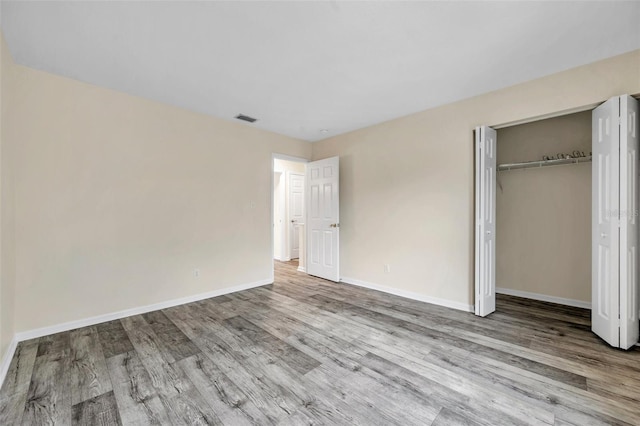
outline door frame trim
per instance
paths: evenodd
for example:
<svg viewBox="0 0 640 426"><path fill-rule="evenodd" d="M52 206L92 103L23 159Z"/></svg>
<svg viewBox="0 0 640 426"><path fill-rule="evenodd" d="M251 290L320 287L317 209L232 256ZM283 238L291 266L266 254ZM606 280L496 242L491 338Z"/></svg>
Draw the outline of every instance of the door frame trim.
<svg viewBox="0 0 640 426"><path fill-rule="evenodd" d="M485 125L496 130L534 122L573 114L586 111L591 111L608 100L612 97L621 96L626 94L640 101L640 93L633 94L625 93L618 93L620 94L610 96L604 99L594 103L580 105L561 110L555 110L544 114L533 116L523 118L507 122L493 124L483 123L471 128L472 134L476 127Z"/></svg>
<svg viewBox="0 0 640 426"><path fill-rule="evenodd" d="M477 214L475 205L476 191L476 170L477 166L476 159L476 139L475 132L476 128L483 126L491 127L492 129L496 130L534 122L563 116L591 110L591 111L609 99L609 98L595 103L578 105L567 109L553 111L540 115L527 117L507 122L495 124L483 123L473 127L470 132L471 136L471 142L470 146L474 165L472 176L472 182L473 194L472 203L474 207L472 218L473 238L472 244L473 256L472 260L473 262L471 287L473 296L474 314L477 310L476 275L477 266L476 263L477 239L478 239L476 218L477 220ZM640 100L640 94L629 95ZM497 143L496 145L496 158L497 156Z"/></svg>

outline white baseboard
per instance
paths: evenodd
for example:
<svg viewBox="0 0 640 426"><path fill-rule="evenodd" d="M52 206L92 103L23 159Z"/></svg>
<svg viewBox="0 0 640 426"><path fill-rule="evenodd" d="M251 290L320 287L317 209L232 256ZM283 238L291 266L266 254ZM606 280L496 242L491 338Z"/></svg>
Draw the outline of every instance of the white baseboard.
<svg viewBox="0 0 640 426"><path fill-rule="evenodd" d="M306 273L306 267L299 266L297 269L297 271L304 273Z"/></svg>
<svg viewBox="0 0 640 426"><path fill-rule="evenodd" d="M7 350L2 359L2 363L0 365L0 388L4 383L4 381L14 355L16 350L18 341L15 334Z"/></svg>
<svg viewBox="0 0 640 426"><path fill-rule="evenodd" d="M552 296L529 292L496 287L496 293L531 299L541 301L582 308L587 309L591 309L591 302L582 301Z"/></svg>
<svg viewBox="0 0 640 426"><path fill-rule="evenodd" d="M274 283L273 277L259 281L225 288L172 300L110 313L40 328L16 333L14 340L18 342L62 332L131 316L168 308L205 299L232 293Z"/></svg>
<svg viewBox="0 0 640 426"><path fill-rule="evenodd" d="M375 290L386 293L391 294L409 299L441 306L467 312L474 312L474 305L470 305L445 299L436 298L417 293L379 285L355 279L354 278L342 277L341 282L366 288Z"/></svg>

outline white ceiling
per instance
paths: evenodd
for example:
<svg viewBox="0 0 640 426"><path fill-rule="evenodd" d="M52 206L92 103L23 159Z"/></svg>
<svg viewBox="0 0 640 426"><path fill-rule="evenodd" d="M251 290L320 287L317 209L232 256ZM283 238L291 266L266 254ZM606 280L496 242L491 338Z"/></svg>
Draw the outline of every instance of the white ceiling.
<svg viewBox="0 0 640 426"><path fill-rule="evenodd" d="M1 26L16 63L226 119L241 113L259 118L253 126L306 140L314 141L490 91L640 48L640 2L525 2L321 2L166 2L134 1L120 2L4 1L1 6Z"/></svg>

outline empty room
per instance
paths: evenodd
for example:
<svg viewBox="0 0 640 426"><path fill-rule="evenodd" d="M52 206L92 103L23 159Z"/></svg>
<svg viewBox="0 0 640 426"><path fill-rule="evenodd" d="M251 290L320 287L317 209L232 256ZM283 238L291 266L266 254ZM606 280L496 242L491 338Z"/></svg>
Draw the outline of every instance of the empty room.
<svg viewBox="0 0 640 426"><path fill-rule="evenodd" d="M0 1L0 425L563 425L640 425L640 284L638 279L640 172L640 2L634 1L64 1Z"/></svg>

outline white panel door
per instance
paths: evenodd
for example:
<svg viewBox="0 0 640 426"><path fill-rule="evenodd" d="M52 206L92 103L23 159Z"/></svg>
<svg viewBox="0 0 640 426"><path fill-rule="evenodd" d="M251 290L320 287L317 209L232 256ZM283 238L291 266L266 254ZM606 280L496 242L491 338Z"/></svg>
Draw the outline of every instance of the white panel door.
<svg viewBox="0 0 640 426"><path fill-rule="evenodd" d="M304 224L304 174L291 172L289 175L289 195L288 199L289 205L289 236L290 258L293 259L299 258L299 253L300 231L299 224Z"/></svg>
<svg viewBox="0 0 640 426"><path fill-rule="evenodd" d="M619 262L620 246L618 225L619 221L618 213L620 206L620 166L619 97L608 100L592 112L592 152L593 156L592 167L592 331L614 347L619 347Z"/></svg>
<svg viewBox="0 0 640 426"><path fill-rule="evenodd" d="M476 215L475 258L475 315L485 316L495 311L496 298L495 293L495 222L496 200L495 196L496 180L496 148L497 134L495 130L487 126L477 127L475 132L476 182L476 203L475 207Z"/></svg>
<svg viewBox="0 0 640 426"><path fill-rule="evenodd" d="M316 276L337 282L339 281L339 156L307 163L306 174L307 218L307 273Z"/></svg>
<svg viewBox="0 0 640 426"><path fill-rule="evenodd" d="M637 184L639 176L638 171L638 101L628 95L620 96L620 245L621 249L620 264L620 341L619 346L626 350L637 343L640 330L638 316L638 297L637 293L638 283L637 271L638 263L638 191Z"/></svg>

